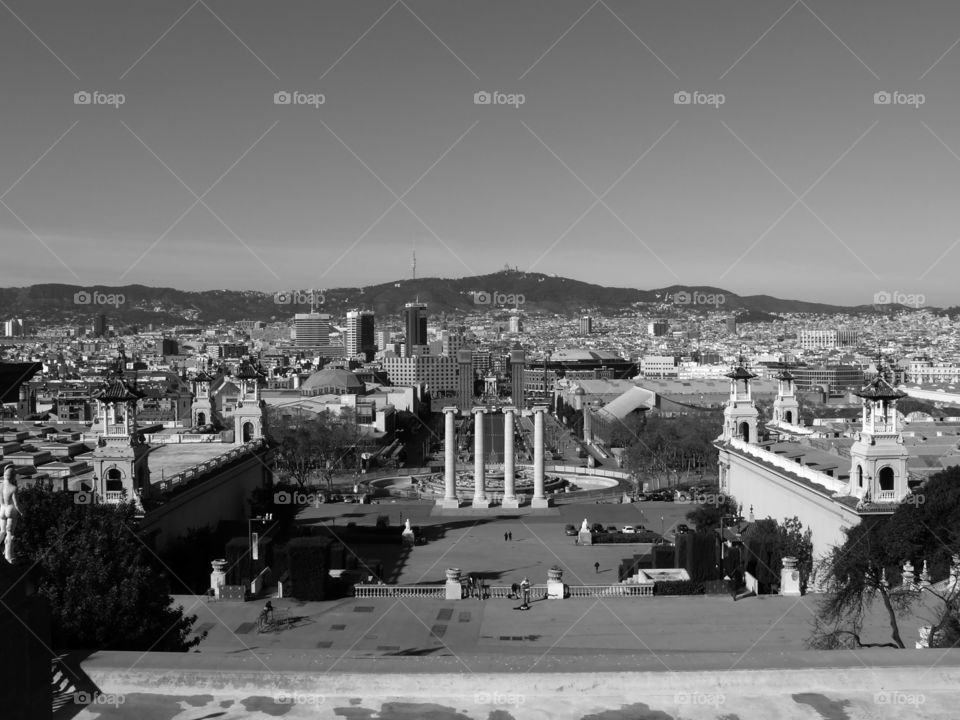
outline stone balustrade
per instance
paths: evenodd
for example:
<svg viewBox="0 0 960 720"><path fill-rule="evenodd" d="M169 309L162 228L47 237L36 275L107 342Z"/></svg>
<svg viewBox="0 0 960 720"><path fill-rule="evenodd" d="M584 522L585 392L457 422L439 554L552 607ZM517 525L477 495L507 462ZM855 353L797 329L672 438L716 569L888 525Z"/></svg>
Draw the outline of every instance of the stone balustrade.
<svg viewBox="0 0 960 720"><path fill-rule="evenodd" d="M445 599L445 585L425 586L380 585L356 584L354 588L354 597L361 598L428 598Z"/></svg>

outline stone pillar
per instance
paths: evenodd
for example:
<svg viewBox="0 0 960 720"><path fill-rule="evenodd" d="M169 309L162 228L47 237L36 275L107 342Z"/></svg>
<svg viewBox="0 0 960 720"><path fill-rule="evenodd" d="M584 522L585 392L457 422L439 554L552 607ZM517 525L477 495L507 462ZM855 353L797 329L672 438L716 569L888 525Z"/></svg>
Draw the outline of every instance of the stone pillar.
<svg viewBox="0 0 960 720"><path fill-rule="evenodd" d="M514 424L515 408L509 407L503 409L504 415L504 492L501 507L514 509L519 507L519 501L515 493L514 435Z"/></svg>
<svg viewBox="0 0 960 720"><path fill-rule="evenodd" d="M565 593L565 588L562 579L563 570L555 566L548 569L547 592L547 599L564 599Z"/></svg>
<svg viewBox="0 0 960 720"><path fill-rule="evenodd" d="M211 561L213 569L210 577L211 587L214 591L214 597L219 600L221 596L222 587L226 584L226 569L229 562L225 559L218 559Z"/></svg>
<svg viewBox="0 0 960 720"><path fill-rule="evenodd" d="M788 556L782 558L781 583L780 594L786 596L797 596L801 595L800 586L800 575L797 569L797 558Z"/></svg>
<svg viewBox="0 0 960 720"><path fill-rule="evenodd" d="M541 406L534 409L534 492L531 504L532 508L544 508L549 507L549 501L545 498L544 485L545 456L544 451L544 416L545 408Z"/></svg>
<svg viewBox="0 0 960 720"><path fill-rule="evenodd" d="M475 420L474 425L475 440L474 445L474 493L472 507L477 508L489 508L489 502L485 494L485 479L483 421L485 408L474 408L473 412Z"/></svg>
<svg viewBox="0 0 960 720"><path fill-rule="evenodd" d="M908 560L903 564L902 579L902 585L904 589L912 590L914 586L915 576L915 569L911 562Z"/></svg>
<svg viewBox="0 0 960 720"><path fill-rule="evenodd" d="M445 487L444 498L436 503L444 508L453 509L459 508L459 502L456 493L456 443L455 418L457 407L443 407L444 419L444 473Z"/></svg>
<svg viewBox="0 0 960 720"><path fill-rule="evenodd" d="M461 577L461 570L458 568L448 568L446 571L445 596L445 600L459 600L463 599L463 591Z"/></svg>

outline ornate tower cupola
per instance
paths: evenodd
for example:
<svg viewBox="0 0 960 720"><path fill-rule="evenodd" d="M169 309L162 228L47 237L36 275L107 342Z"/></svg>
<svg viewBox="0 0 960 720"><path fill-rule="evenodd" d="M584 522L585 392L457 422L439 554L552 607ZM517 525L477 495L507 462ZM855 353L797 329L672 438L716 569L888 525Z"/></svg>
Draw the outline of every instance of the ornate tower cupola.
<svg viewBox="0 0 960 720"><path fill-rule="evenodd" d="M117 365L107 378L104 386L93 394L100 423L100 441L93 453L94 477L94 491L100 501L118 502L125 490L127 499L139 502L141 493L149 487L149 471L147 467L147 456L149 449L137 427L136 420L137 404L144 394L124 379L122 349Z"/></svg>
<svg viewBox="0 0 960 720"><path fill-rule="evenodd" d="M215 423L211 391L211 383L215 379L202 369L192 380L193 401L191 411L193 426L197 427Z"/></svg>
<svg viewBox="0 0 960 720"><path fill-rule="evenodd" d="M260 383L264 378L264 373L250 362L245 359L233 374L239 388L239 394L234 417L235 443L242 444L263 437L265 432L265 409L259 393Z"/></svg>
<svg viewBox="0 0 960 720"><path fill-rule="evenodd" d="M855 394L862 399L861 429L850 449L851 465L849 494L861 498L864 502L885 503L899 502L908 493L908 478L907 467L908 451L904 445L896 407L897 401L906 396L887 380L887 368L878 362L878 375Z"/></svg>
<svg viewBox="0 0 960 720"><path fill-rule="evenodd" d="M785 366L775 377L778 382L778 392L773 405L773 420L774 424L800 425L799 404L795 392L795 378Z"/></svg>
<svg viewBox="0 0 960 720"><path fill-rule="evenodd" d="M725 441L736 439L751 443L757 443L757 424L758 412L752 400L750 381L757 376L749 371L744 365L741 356L739 364L724 376L730 379L730 396L724 411L724 422L722 438Z"/></svg>

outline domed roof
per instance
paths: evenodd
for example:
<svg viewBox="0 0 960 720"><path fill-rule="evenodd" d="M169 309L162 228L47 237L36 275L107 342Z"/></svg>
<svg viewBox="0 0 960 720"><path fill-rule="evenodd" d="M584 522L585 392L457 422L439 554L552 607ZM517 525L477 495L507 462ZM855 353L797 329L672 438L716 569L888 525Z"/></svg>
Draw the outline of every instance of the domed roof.
<svg viewBox="0 0 960 720"><path fill-rule="evenodd" d="M582 386L577 386L573 392L574 395L582 396L586 394Z"/></svg>
<svg viewBox="0 0 960 720"><path fill-rule="evenodd" d="M320 370L312 374L301 384L301 389L325 388L329 387L340 388L350 391L358 391L363 390L364 384L355 374L347 370L334 368Z"/></svg>

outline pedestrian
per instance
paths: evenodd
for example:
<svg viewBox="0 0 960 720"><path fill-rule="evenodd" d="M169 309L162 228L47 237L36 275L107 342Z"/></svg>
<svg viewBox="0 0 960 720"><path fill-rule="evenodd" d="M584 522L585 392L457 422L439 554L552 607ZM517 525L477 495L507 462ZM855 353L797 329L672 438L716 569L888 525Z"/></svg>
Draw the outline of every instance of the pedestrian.
<svg viewBox="0 0 960 720"><path fill-rule="evenodd" d="M579 541L579 538L575 536L574 543L575 541L575 545L578 545Z"/></svg>
<svg viewBox="0 0 960 720"><path fill-rule="evenodd" d="M594 567L595 565L595 573L598 574L599 572L599 562L595 562Z"/></svg>
<svg viewBox="0 0 960 720"><path fill-rule="evenodd" d="M509 531L509 540L512 541L513 539L512 535L512 531Z"/></svg>
<svg viewBox="0 0 960 720"><path fill-rule="evenodd" d="M504 541L506 542L508 539L508 532L505 532L504 535Z"/></svg>

